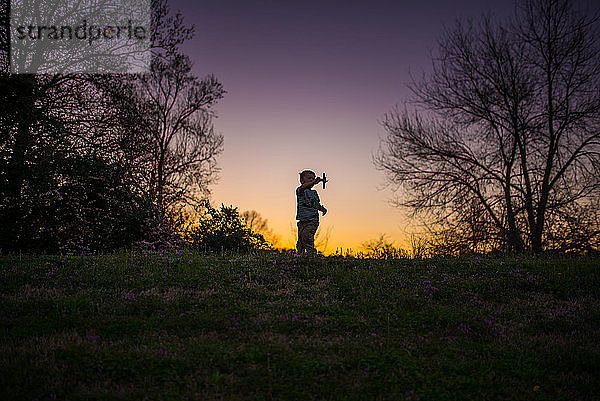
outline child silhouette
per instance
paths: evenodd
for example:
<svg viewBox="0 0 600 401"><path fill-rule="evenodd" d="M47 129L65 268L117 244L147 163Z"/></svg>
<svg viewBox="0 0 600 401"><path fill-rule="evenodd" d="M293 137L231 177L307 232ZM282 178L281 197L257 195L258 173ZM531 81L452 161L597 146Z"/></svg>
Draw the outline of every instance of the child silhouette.
<svg viewBox="0 0 600 401"><path fill-rule="evenodd" d="M314 236L319 225L319 216L318 212L321 211L325 216L327 209L320 204L320 200L317 192L311 188L323 180L319 177L316 177L315 173L310 170L305 170L300 173L300 181L301 185L296 189L297 207L297 212L296 217L298 229L298 235L297 250L298 254L302 254L307 253L312 254L316 253L316 249L314 245Z"/></svg>

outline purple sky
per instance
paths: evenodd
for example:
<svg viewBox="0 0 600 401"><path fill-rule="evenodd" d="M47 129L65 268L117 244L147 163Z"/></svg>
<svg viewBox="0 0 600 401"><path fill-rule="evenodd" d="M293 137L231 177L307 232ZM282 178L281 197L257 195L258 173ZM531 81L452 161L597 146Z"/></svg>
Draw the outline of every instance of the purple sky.
<svg viewBox="0 0 600 401"><path fill-rule="evenodd" d="M260 212L281 239L281 246L293 247L292 227L295 223L295 188L298 184L298 172L306 168L313 169L319 176L324 170L332 179L326 190L319 190L322 202L331 212L320 220L324 230L330 229L328 251L341 247L357 250L363 242L385 234L399 246L413 227L400 211L389 206L390 191L382 188L385 181L383 174L375 170L371 159L385 133L379 123L389 110L407 100L410 73L417 77L430 68L432 52L444 26L452 27L458 18L479 18L484 12L503 19L514 12L513 0L489 1L466 0L454 1L244 1L222 0L189 2L170 0L171 7L182 11L186 23L196 25L196 36L183 47L195 64L194 68L199 77L213 72L229 92L217 106L216 129L225 136L225 150L218 160L222 170L220 181L213 188L213 203L237 205L241 211L254 209Z"/></svg>

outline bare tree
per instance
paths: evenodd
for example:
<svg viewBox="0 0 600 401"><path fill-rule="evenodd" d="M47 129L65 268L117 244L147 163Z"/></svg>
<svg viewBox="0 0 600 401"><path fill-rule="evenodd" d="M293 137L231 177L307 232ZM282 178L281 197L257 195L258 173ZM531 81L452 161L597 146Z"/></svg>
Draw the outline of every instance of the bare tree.
<svg viewBox="0 0 600 401"><path fill-rule="evenodd" d="M151 110L150 122L151 128L152 162L149 178L149 188L152 197L163 212L172 206L195 199L200 191L206 191L208 183L214 178L217 171L216 162L216 155L222 151L223 137L213 131L211 106L226 93L220 82L212 75L200 80L193 75L189 58L177 52L166 59L157 57L152 62L151 72L140 77L140 96L145 99Z"/></svg>
<svg viewBox="0 0 600 401"><path fill-rule="evenodd" d="M274 234L272 229L269 228L268 224L268 220L262 217L260 213L254 210L249 211L244 211L240 216L244 222L245 225L254 232L261 234L266 239L274 246L277 247L281 239L278 235Z"/></svg>
<svg viewBox="0 0 600 401"><path fill-rule="evenodd" d="M268 232L269 232L268 224L268 220L263 218L260 213L254 210L249 211L244 211L240 216L244 222L247 227L254 231L262 234Z"/></svg>
<svg viewBox="0 0 600 401"><path fill-rule="evenodd" d="M142 145L143 153L137 160L137 164L144 166L138 177L143 187L163 215L175 206L194 205L208 192L208 185L216 179L217 172L216 157L223 149L223 136L215 133L212 121L215 113L210 109L226 93L221 84L212 74L200 79L193 74L190 58L180 52L179 46L185 41L193 37L194 27L185 24L181 12L172 12L166 0L152 0L152 60L149 73L143 75L123 77L122 83L116 92L118 98L125 92L125 100L130 97L129 91L134 91L139 107L135 110L130 110L129 116L140 122L138 126L148 134L144 141L138 141L138 145ZM142 138L143 134L134 137Z"/></svg>
<svg viewBox="0 0 600 401"><path fill-rule="evenodd" d="M401 191L397 204L406 207L442 229L463 230L474 242L501 243L502 247L518 252L529 250L537 252L558 246L556 240L569 234L561 231L568 219L592 241L598 234L597 228L586 229L584 220L570 214L578 210L589 214L600 189L600 64L597 25L598 19L576 11L568 0L524 0L513 19L504 24L497 24L487 17L479 23L458 23L454 30L446 31L439 44L439 56L433 60L433 72L411 86L414 96L414 109L394 110L387 115L383 125L388 133L374 162Z"/></svg>

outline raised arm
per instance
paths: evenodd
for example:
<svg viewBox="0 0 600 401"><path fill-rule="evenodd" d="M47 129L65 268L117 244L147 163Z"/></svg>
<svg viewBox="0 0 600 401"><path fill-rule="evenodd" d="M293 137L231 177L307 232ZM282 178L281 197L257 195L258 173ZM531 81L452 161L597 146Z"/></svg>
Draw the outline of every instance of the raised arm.
<svg viewBox="0 0 600 401"><path fill-rule="evenodd" d="M306 189L310 188L315 185L319 183L322 180L321 177L316 177L314 180L307 182L303 184L296 189L296 194L299 195Z"/></svg>

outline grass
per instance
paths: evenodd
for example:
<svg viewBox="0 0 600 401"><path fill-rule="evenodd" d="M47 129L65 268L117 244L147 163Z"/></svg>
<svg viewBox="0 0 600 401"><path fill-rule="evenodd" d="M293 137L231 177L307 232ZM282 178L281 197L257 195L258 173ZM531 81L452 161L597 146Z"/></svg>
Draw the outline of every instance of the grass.
<svg viewBox="0 0 600 401"><path fill-rule="evenodd" d="M320 399L343 400L555 400L598 399L600 387L600 274L598 259L539 258L485 259L378 260L343 258L299 258L275 253L250 256L210 257L183 253L145 255L123 254L76 257L44 256L0 257L0 400L301 400Z"/></svg>

